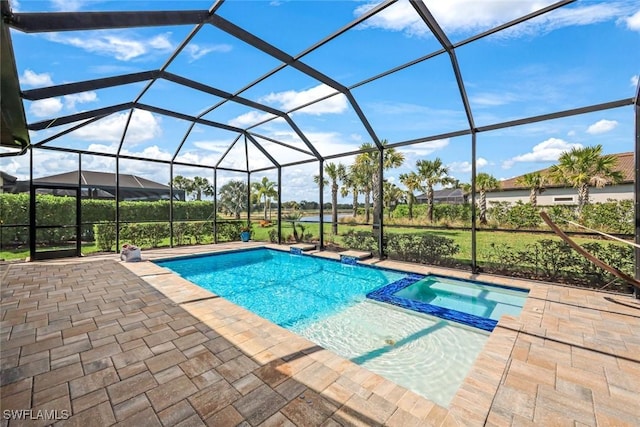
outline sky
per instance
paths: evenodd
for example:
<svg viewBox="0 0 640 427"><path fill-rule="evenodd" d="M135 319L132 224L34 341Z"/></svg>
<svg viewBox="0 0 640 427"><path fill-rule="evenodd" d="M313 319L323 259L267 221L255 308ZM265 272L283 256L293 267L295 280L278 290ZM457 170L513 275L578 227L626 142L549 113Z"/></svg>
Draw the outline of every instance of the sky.
<svg viewBox="0 0 640 427"><path fill-rule="evenodd" d="M366 82L372 77L442 49L440 44L407 1L399 1L312 52L305 51L377 5L366 1L264 1L226 0L215 13L288 54L350 89L354 102L316 79L288 66L239 94L243 97L289 113L292 120L323 157L352 151L373 138L355 111L361 109L377 139L396 143L470 129L449 55L443 53L392 74ZM458 47L455 52L476 128L493 124L635 97L640 71L640 4L636 1L609 1L580 0L524 23ZM195 26L182 26L28 34L11 30L21 90L160 69ZM486 172L501 180L548 167L567 149L601 144L608 155L634 150L634 114L632 105L614 109L492 131L477 133L477 172ZM248 153L250 171L272 166L272 162L250 143L247 153L242 139L220 160L239 134L199 124L190 129L189 122L136 108L124 139L121 153L141 158L175 160L192 165L216 166L245 170ZM257 141L281 164L313 159L298 133L281 118L266 122L272 115L161 79L142 95L140 103L195 116L251 131ZM235 94L282 64L276 59L211 25L205 25L167 67L168 72ZM551 4L547 1L519 0L481 1L461 0L424 2L453 44ZM131 101L143 93L146 81L127 85L24 103L28 124ZM441 158L453 177L467 183L471 180L471 137L467 135L404 146L398 149L406 158L403 166L385 173L385 178L401 187L398 176L415 169L416 160ZM9 0L14 12L60 12L210 9L211 1L111 1L57 0L51 1ZM129 114L125 109L46 143L54 147L68 147L102 153L116 153ZM319 200L313 176L319 172L317 162L282 168L283 200ZM34 155L34 178L78 169L78 155L39 149ZM120 170L167 184L170 176L168 165L122 159ZM0 170L23 179L29 179L29 160L25 157L1 157ZM82 169L115 172L115 161L109 157L82 155ZM176 165L174 175L213 177L212 170ZM35 144L71 126L54 126L29 134ZM219 186L233 179L246 179L244 174L220 171L217 176ZM266 176L276 181L276 170L252 173L252 182ZM353 155L330 161L352 164ZM334 94L322 101L299 109L311 101ZM274 144L275 139L299 150Z"/></svg>

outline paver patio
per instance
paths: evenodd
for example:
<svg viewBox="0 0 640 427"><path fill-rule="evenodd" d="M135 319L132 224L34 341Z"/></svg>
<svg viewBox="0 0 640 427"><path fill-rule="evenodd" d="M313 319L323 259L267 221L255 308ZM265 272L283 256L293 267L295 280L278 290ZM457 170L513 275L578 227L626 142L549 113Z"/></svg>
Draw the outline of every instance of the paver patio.
<svg viewBox="0 0 640 427"><path fill-rule="evenodd" d="M637 397L640 392L640 304L631 297L484 275L474 277L486 281L529 287L531 292L520 318L503 316L449 407L444 408L188 282L151 262L121 263L115 255L41 262L4 264L0 270L2 303L0 328L2 426L47 425L55 422L47 419L17 420L16 415L58 415L55 426L114 425L304 426L371 425L409 426L498 425L637 426L640 416ZM240 247L234 243L225 245L174 248L144 252L145 260L191 253ZM422 266L370 259L371 263L423 273L444 271ZM446 274L469 278L469 273L446 270Z"/></svg>

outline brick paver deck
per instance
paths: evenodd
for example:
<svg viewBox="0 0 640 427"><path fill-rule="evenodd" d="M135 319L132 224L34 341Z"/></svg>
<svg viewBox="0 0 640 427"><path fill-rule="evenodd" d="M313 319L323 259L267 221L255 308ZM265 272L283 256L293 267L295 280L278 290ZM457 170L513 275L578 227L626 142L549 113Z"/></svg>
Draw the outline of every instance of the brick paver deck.
<svg viewBox="0 0 640 427"><path fill-rule="evenodd" d="M475 276L483 280L529 287L531 292L520 318L503 316L449 407L444 408L184 280L150 262L122 263L113 256L3 265L0 269L2 303L0 333L2 426L52 424L45 415L58 417L55 426L149 425L286 426L388 425L393 426L506 425L637 426L640 416L637 397L640 392L640 304L630 297L488 276ZM256 245L248 243L191 248L165 249L143 253L145 259ZM380 265L424 273L439 270L383 260ZM19 414L41 419L27 421L14 419ZM446 271L452 276L471 277L466 272Z"/></svg>

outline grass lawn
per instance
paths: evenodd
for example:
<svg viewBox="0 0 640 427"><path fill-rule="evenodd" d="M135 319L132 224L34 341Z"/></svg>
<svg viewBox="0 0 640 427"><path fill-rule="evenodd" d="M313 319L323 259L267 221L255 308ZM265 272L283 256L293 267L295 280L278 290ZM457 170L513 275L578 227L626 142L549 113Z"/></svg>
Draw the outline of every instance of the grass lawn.
<svg viewBox="0 0 640 427"><path fill-rule="evenodd" d="M0 251L0 260L4 260L8 261L15 260L24 260L30 256L30 251L28 247L15 250L4 250L4 249ZM98 246L94 243L83 243L82 246L81 251L83 255L90 255L88 254L99 252Z"/></svg>
<svg viewBox="0 0 640 427"><path fill-rule="evenodd" d="M518 233L489 230L478 230L477 235L477 251L478 263L486 262L491 249L491 244L504 244L509 246L515 251L522 250L539 240L546 239L560 240L556 235L543 233L523 232ZM385 230L390 233L428 233L452 239L460 247L460 251L454 258L463 263L470 263L471 257L471 230L440 229L414 228L388 225ZM335 237L330 234L331 226L325 223L325 243L333 242L339 245L343 244L342 235L353 229L357 231L371 231L371 226L356 226L340 224L338 228L339 234ZM269 230L278 230L275 225L263 228L254 223L252 240L269 242ZM24 259L30 255L27 248L13 251L4 250L0 252L0 259L9 260ZM305 234L310 233L316 238L319 234L319 224L309 223L303 225ZM81 252L85 255L100 252L96 244L83 244ZM293 228L290 222L282 221L282 233L284 239L293 233ZM595 240L587 238L575 238L576 242L582 244ZM159 246L166 248L169 244L169 240L165 239ZM297 224L298 234L302 233L299 222ZM206 237L204 241L210 241Z"/></svg>

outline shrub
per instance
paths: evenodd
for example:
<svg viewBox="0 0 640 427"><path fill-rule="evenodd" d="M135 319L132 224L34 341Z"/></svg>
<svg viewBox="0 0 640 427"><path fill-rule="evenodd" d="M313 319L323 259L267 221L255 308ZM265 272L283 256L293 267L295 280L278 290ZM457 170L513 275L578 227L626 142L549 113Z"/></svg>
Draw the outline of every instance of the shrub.
<svg viewBox="0 0 640 427"><path fill-rule="evenodd" d="M605 203L588 204L583 208L582 215L582 223L588 227L605 232L627 234L632 235L634 232L634 211L633 200L610 200Z"/></svg>
<svg viewBox="0 0 640 427"><path fill-rule="evenodd" d="M107 223L102 223L94 225L96 239L96 243L100 251L107 252L111 252L116 242L116 232L115 234L116 227L115 222L109 222Z"/></svg>
<svg viewBox="0 0 640 427"><path fill-rule="evenodd" d="M610 243L602 244L594 242L582 245L585 250L605 263L633 277L634 268L633 257L633 250L631 246L624 246L617 244ZM585 275L591 275L596 282L604 284L616 280L616 277L610 273L596 266L585 258L580 256L576 265L576 268L584 272Z"/></svg>
<svg viewBox="0 0 640 427"><path fill-rule="evenodd" d="M506 217L506 221L509 226L516 229L527 229L538 228L542 221L539 215L539 210L537 207L533 207L530 203L523 203L519 201L517 203L509 208Z"/></svg>
<svg viewBox="0 0 640 427"><path fill-rule="evenodd" d="M386 245L389 257L410 262L425 263L438 265L448 263L447 259L452 257L459 252L460 248L456 245L452 239L432 234L390 234L386 236Z"/></svg>
<svg viewBox="0 0 640 427"><path fill-rule="evenodd" d="M542 239L529 246L529 250L519 251L519 259L531 265L535 266L536 272L544 278L552 280L569 274L573 266L576 264L578 256L568 244L562 241L547 239Z"/></svg>
<svg viewBox="0 0 640 427"><path fill-rule="evenodd" d="M207 241L212 241L213 221L195 221L193 222L188 222L187 224L186 235L189 239L190 243L192 239L197 244L203 244Z"/></svg>
<svg viewBox="0 0 640 427"><path fill-rule="evenodd" d="M361 231L349 230L343 237L343 242L346 247L351 249L358 250L369 251L377 253L378 251L378 241L371 231Z"/></svg>
<svg viewBox="0 0 640 427"><path fill-rule="evenodd" d="M471 220L471 204L467 203L463 204L458 204L438 203L434 205L434 221L441 221L449 223L461 222L462 223L469 223Z"/></svg>
<svg viewBox="0 0 640 427"><path fill-rule="evenodd" d="M435 264L447 264L453 262L449 259L459 252L460 248L455 244L453 240L445 237L429 234L399 234L391 233L384 236L385 245L390 258L411 262ZM374 253L378 253L378 242L377 237L372 232L366 231L357 231L351 230L343 236L343 240L346 247L357 250L370 251Z"/></svg>
<svg viewBox="0 0 640 427"><path fill-rule="evenodd" d="M217 224L218 241L231 241L240 240L240 235L241 229L245 224L240 221L236 222L222 222Z"/></svg>
<svg viewBox="0 0 640 427"><path fill-rule="evenodd" d="M507 244L491 244L487 257L489 261L485 269L507 275L524 276L532 279L553 280L576 285L583 285L600 288L610 285L616 277L596 266L573 250L569 245L562 241L547 239L542 239L522 250L515 251ZM633 252L632 248L613 243L605 243L591 242L583 245L584 249L604 262L629 275L633 275ZM625 292L630 292L630 288L623 285L615 285L614 290Z"/></svg>
<svg viewBox="0 0 640 427"><path fill-rule="evenodd" d="M393 218L400 219L409 217L409 212L407 204L398 204L395 208L392 214ZM413 219L420 218L426 218L426 204L419 204L415 203L413 206Z"/></svg>
<svg viewBox="0 0 640 427"><path fill-rule="evenodd" d="M186 236L189 228L189 224L185 222L174 222L173 227L173 232L174 244L179 245L184 245L188 238L188 242L185 244L191 244L191 239Z"/></svg>
<svg viewBox="0 0 640 427"><path fill-rule="evenodd" d="M510 207L510 202L504 202L488 201L487 215L488 219L489 219L500 224L506 224L508 221L508 214Z"/></svg>

